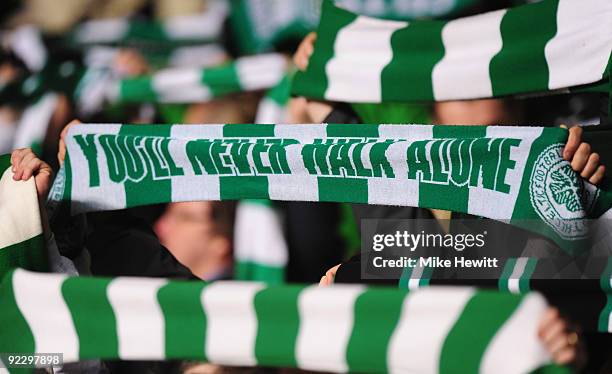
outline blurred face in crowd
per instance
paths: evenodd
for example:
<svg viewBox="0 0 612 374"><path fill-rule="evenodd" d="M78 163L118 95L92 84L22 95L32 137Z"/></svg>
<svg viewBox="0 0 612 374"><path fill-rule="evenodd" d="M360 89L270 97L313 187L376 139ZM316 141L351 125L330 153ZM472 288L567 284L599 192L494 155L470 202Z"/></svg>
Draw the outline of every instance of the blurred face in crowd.
<svg viewBox="0 0 612 374"><path fill-rule="evenodd" d="M213 202L204 201L202 202L182 202L169 204L165 212L156 223L155 230L162 244L183 264L189 268L196 275L205 279L211 274L222 272L231 254L231 246L230 239L220 235L213 217Z"/></svg>
<svg viewBox="0 0 612 374"><path fill-rule="evenodd" d="M18 72L18 71L12 64L8 63L1 63L0 66L0 84L6 84L17 78Z"/></svg>

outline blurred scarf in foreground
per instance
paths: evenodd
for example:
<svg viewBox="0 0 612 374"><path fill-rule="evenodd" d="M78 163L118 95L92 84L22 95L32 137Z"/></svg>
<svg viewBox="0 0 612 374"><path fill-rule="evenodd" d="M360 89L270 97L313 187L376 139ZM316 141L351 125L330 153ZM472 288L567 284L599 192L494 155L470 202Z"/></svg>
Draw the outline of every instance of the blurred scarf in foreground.
<svg viewBox="0 0 612 374"><path fill-rule="evenodd" d="M161 279L121 277L117 278L69 277L63 275L34 273L18 269L6 276L0 288L0 318L4 325L0 332L0 351L17 353L62 352L65 362L94 358L133 360L196 359L223 365L297 367L302 369L328 372L397 373L539 373L543 374L570 373L565 369L549 364L550 358L537 337L539 318L547 308L543 297L536 293L521 296L464 287L434 287L409 293L395 289L374 289L353 285L337 285L333 287L271 286L255 282L216 282L211 284Z"/></svg>

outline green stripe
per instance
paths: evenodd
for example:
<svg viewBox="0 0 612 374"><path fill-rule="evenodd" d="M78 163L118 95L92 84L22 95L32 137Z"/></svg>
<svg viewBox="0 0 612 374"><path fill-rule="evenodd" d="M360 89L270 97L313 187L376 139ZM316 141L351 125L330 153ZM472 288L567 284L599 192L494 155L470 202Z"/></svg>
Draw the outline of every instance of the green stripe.
<svg viewBox="0 0 612 374"><path fill-rule="evenodd" d="M419 281L419 286L422 287L428 286L430 283L431 278L433 273L433 268L431 267L425 267L423 270L421 277Z"/></svg>
<svg viewBox="0 0 612 374"><path fill-rule="evenodd" d="M240 80L237 73L236 64L229 64L217 68L204 70L200 81L209 88L214 97L225 95L231 93L242 91Z"/></svg>
<svg viewBox="0 0 612 374"><path fill-rule="evenodd" d="M409 288L409 282L414 271L414 268L410 267L405 267L402 272L398 285L398 288L408 290ZM419 279L419 287L427 287L430 283L433 272L433 268L429 267L424 267L420 278Z"/></svg>
<svg viewBox="0 0 612 374"><path fill-rule="evenodd" d="M391 38L391 46L394 53L393 59L383 70L381 74L382 90L382 101L404 101L406 97L406 90L410 91L414 100L434 100L432 74L434 66L444 57L444 48L441 35L445 22L437 21L428 21L426 22L415 22L406 27L395 32ZM406 51L418 51L418 53L402 53Z"/></svg>
<svg viewBox="0 0 612 374"><path fill-rule="evenodd" d="M280 106L284 106L288 104L290 97L291 84L291 80L290 75L286 74L283 78L277 85L272 88L266 93L266 97L273 101Z"/></svg>
<svg viewBox="0 0 612 374"><path fill-rule="evenodd" d="M48 259L43 234L39 234L27 240L0 249L0 278L6 274L12 269L17 268L21 268L34 271L48 271Z"/></svg>
<svg viewBox="0 0 612 374"><path fill-rule="evenodd" d="M345 178L323 177L317 177L318 187L319 201L338 202L368 203L368 188L367 179Z"/></svg>
<svg viewBox="0 0 612 374"><path fill-rule="evenodd" d="M304 287L298 286L287 286L279 287L271 286L257 293L254 299L254 306L258 322L258 327L255 345L255 356L258 362L267 366L290 367L296 367L295 349L299 328L298 296Z"/></svg>
<svg viewBox="0 0 612 374"><path fill-rule="evenodd" d="M600 283L601 289L607 292L611 292L612 290L612 257L609 257L607 263L606 267L604 270L600 279Z"/></svg>
<svg viewBox="0 0 612 374"><path fill-rule="evenodd" d="M532 205L530 198L530 185L529 181L537 158L545 148L554 143L567 143L568 130L560 128L544 128L540 137L536 138L533 142L530 149L529 155L526 161L518 196L516 200L512 216L513 222L517 226L525 228L531 231L536 231L551 237L557 236L548 227L544 222L540 220ZM534 227L537 223L541 227Z"/></svg>
<svg viewBox="0 0 612 374"><path fill-rule="evenodd" d="M165 356L170 359L177 358L185 358L206 360L205 353L205 341L207 321L201 300L201 294L206 285L202 282L175 281L168 284L159 289L157 296L159 304L164 316L165 326Z"/></svg>
<svg viewBox="0 0 612 374"><path fill-rule="evenodd" d="M498 287L500 291L503 291L508 292L509 290L509 279L513 272L513 270L516 264L516 258L510 258L506 260L502 273L498 281Z"/></svg>
<svg viewBox="0 0 612 374"><path fill-rule="evenodd" d="M326 74L324 74L326 65L334 57L334 48L335 40L339 31L357 18L357 15L345 10L335 7L332 1L324 0L322 7L322 13L321 20L325 20L325 22L321 22L317 31L318 38L315 44L317 48L309 60L308 66L306 72L297 72L291 92L299 93L300 96L323 98L328 86L328 80Z"/></svg>
<svg viewBox="0 0 612 374"><path fill-rule="evenodd" d="M61 288L62 295L71 314L79 340L79 357L83 359L108 358L118 357L118 341L116 319L112 308L107 298L107 288L112 279L108 279L84 277L72 277L65 280ZM92 316L95 316L95 323L92 323Z"/></svg>
<svg viewBox="0 0 612 374"><path fill-rule="evenodd" d="M158 42L171 40L165 32L164 28L162 24L158 22L140 22L131 20L129 23L129 28L126 34L121 38L124 40L137 39L135 40L143 39L147 41L158 41Z"/></svg>
<svg viewBox="0 0 612 374"><path fill-rule="evenodd" d="M34 353L35 347L34 337L25 319L21 313L16 303L13 285L13 281L14 269L3 277L0 286L0 298L1 302L0 313L0 320L3 326L0 330L0 352Z"/></svg>
<svg viewBox="0 0 612 374"><path fill-rule="evenodd" d="M220 188L220 200L238 200L248 196L249 198L264 199L269 199L268 178L264 176L219 176Z"/></svg>
<svg viewBox="0 0 612 374"><path fill-rule="evenodd" d="M398 287L401 289L407 290L408 288L411 275L414 270L414 267L411 267L407 266L405 267L404 267L398 283Z"/></svg>
<svg viewBox="0 0 612 374"><path fill-rule="evenodd" d="M369 124L328 124L326 127L326 133L328 137L355 137L362 138L366 137L371 138L379 138L379 125Z"/></svg>
<svg viewBox="0 0 612 374"><path fill-rule="evenodd" d="M419 183L419 206L450 211L467 213L469 197L469 191L468 187L459 187L448 185L444 185L428 183Z"/></svg>
<svg viewBox="0 0 612 374"><path fill-rule="evenodd" d="M263 281L269 284L279 284L284 283L285 277L285 268L282 266L274 266L248 261L242 261L237 257L234 268L235 270L234 277L236 280L259 281Z"/></svg>
<svg viewBox="0 0 612 374"><path fill-rule="evenodd" d="M447 125L432 126L432 134L434 139L454 138L459 139L463 139L482 138L486 137L487 131L488 126L476 126L454 125L449 126Z"/></svg>
<svg viewBox="0 0 612 374"><path fill-rule="evenodd" d="M469 188L467 185L460 187L450 184L446 185L442 184L428 183L421 182L419 185L419 206L428 207L456 212L460 212L467 213L469 201ZM486 126L433 126L433 138L439 139L448 138L482 138L486 136ZM438 167L441 169L442 165Z"/></svg>
<svg viewBox="0 0 612 374"><path fill-rule="evenodd" d="M610 316L612 313L612 294L607 294L607 302L599 317L598 326L598 331L604 333L612 333L612 325L610 325Z"/></svg>
<svg viewBox="0 0 612 374"><path fill-rule="evenodd" d="M525 93L535 91L540 91L548 87L549 72L545 54L545 47L548 41L555 36L557 31L556 22L556 14L558 6L558 0L549 0L526 6L521 6L509 9L503 18L500 26L503 43L501 51L491 60L489 68L493 92L493 96L498 96L516 93ZM537 32L534 32L534 25L537 25Z"/></svg>
<svg viewBox="0 0 612 374"><path fill-rule="evenodd" d="M535 164L537 158L549 145L557 143L566 143L568 136L568 130L560 128L544 128L540 137L536 138L532 144L525 165L518 195L513 210L511 224L553 239L567 252L571 254L579 253L583 253L585 247L589 240L577 241L570 243L559 238L558 234L541 219L535 210L531 202L530 191L530 180Z"/></svg>
<svg viewBox="0 0 612 374"><path fill-rule="evenodd" d="M564 366L558 366L555 364L549 364L541 367L531 372L530 374L575 374L575 370L573 368Z"/></svg>
<svg viewBox="0 0 612 374"><path fill-rule="evenodd" d="M5 170L9 168L11 165L11 156L10 154L6 154L4 155L0 155L0 176L4 174Z"/></svg>
<svg viewBox="0 0 612 374"><path fill-rule="evenodd" d="M119 86L119 100L126 102L155 102L158 100L158 96L153 87L151 77L141 77L139 78L125 79L120 81Z"/></svg>
<svg viewBox="0 0 612 374"><path fill-rule="evenodd" d="M136 206L172 202L171 185L171 179L161 179L154 180L152 174L148 173L141 181L137 182L126 180L124 184L127 208ZM124 125L120 127L119 135L125 135L157 137L163 137L170 138L171 126L157 125ZM150 166L154 165L150 159Z"/></svg>
<svg viewBox="0 0 612 374"><path fill-rule="evenodd" d="M522 293L526 293L530 291L530 280L533 273L536 267L537 263L537 258L529 258L526 265L524 270L519 280L519 291Z"/></svg>
<svg viewBox="0 0 612 374"><path fill-rule="evenodd" d="M72 180L72 174L70 156L68 152L66 152L65 157L63 168L64 168L64 189L62 198L64 202L71 202ZM71 208L68 209L71 211Z"/></svg>
<svg viewBox="0 0 612 374"><path fill-rule="evenodd" d="M482 358L489 344L498 331L518 307L523 297L518 296L514 297L507 294L484 291L477 293L469 300L460 316L448 334L443 345L440 357L439 374L456 373L459 367L463 373L478 373Z"/></svg>
<svg viewBox="0 0 612 374"><path fill-rule="evenodd" d="M352 331L346 351L346 360L350 372L363 372L380 373L387 372L387 350L391 337L400 318L402 307L406 293L398 292L394 289L381 289L374 291L367 291L361 294L355 302L354 311L354 322Z"/></svg>
<svg viewBox="0 0 612 374"><path fill-rule="evenodd" d="M242 138L249 137L275 137L274 131L275 125L273 124L227 124L223 126L223 137L238 137Z"/></svg>

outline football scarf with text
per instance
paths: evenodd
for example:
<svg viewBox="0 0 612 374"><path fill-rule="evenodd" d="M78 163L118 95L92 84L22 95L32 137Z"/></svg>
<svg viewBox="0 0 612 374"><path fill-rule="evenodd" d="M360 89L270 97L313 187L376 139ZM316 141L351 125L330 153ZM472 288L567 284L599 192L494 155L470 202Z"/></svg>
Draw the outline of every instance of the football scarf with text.
<svg viewBox="0 0 612 374"><path fill-rule="evenodd" d="M68 159L50 195L53 200L68 200L73 214L91 211L122 209L149 204L184 201L254 199L343 202L417 207L448 210L509 222L551 239L571 254L584 245L589 233L589 219L598 218L612 206L610 194L582 180L562 157L568 130L556 128L485 126L379 125L324 125L77 125L72 128L67 139Z"/></svg>

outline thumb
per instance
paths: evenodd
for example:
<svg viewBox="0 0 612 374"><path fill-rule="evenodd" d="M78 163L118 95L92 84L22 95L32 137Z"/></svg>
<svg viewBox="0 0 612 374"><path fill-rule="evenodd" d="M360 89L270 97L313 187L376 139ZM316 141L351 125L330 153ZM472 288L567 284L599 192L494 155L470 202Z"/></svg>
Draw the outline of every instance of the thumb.
<svg viewBox="0 0 612 374"><path fill-rule="evenodd" d="M66 148L65 137L67 136L69 129L73 126L82 123L78 119L74 119L63 128L60 134L60 138L59 143L57 159L58 158L59 165L62 166L64 162L66 153Z"/></svg>

